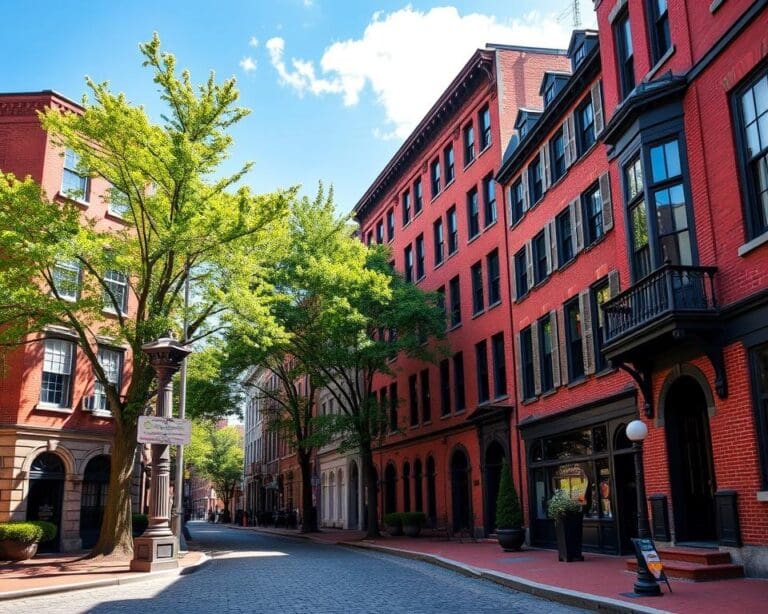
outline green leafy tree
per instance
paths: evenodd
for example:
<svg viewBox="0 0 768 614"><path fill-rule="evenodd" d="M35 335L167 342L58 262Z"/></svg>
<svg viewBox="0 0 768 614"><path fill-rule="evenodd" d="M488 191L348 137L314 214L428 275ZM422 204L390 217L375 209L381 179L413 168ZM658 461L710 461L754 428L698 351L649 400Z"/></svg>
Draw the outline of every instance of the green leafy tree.
<svg viewBox="0 0 768 614"><path fill-rule="evenodd" d="M231 522L231 504L237 487L242 481L244 456L242 431L232 426L219 428L211 421L193 423L190 446L186 449L187 461L199 475L210 481L224 505L223 516L225 522Z"/></svg>
<svg viewBox="0 0 768 614"><path fill-rule="evenodd" d="M348 220L335 215L331 197L323 198L322 190L314 201L305 200L291 212L287 244L269 278L275 294L269 306L270 315L281 331L267 342L252 323L251 304L261 309L264 303L256 301L245 292L232 295L236 317L233 323L233 335L243 347L250 346L279 361L289 359L295 363L297 371L310 379L313 389L326 388L335 399L340 411L338 415L315 417L312 430L324 437L337 436L342 449L359 450L368 505L368 535L378 535L376 485L376 474L372 451L386 427L386 409L376 399L372 385L377 374L392 374L392 358L400 353L430 361L440 354L440 344L426 344L428 337L443 338L445 326L445 315L436 293L426 293L403 279L389 264L390 254L382 247L368 248L357 239Z"/></svg>
<svg viewBox="0 0 768 614"><path fill-rule="evenodd" d="M501 467L501 475L496 504L496 527L502 529L520 528L522 526L523 518L519 500L512 478L511 470L508 462L505 458Z"/></svg>
<svg viewBox="0 0 768 614"><path fill-rule="evenodd" d="M82 114L47 109L39 118L55 143L79 154L81 172L107 180L113 187L107 197L121 206L127 223L122 230L110 230L81 212L77 204L50 200L31 179L20 180L0 173L0 342L9 346L22 343L53 325L72 331L97 380L104 386L115 429L109 489L101 532L93 554L132 553L130 484L137 445L137 417L146 412L154 390L154 372L141 346L169 330L179 331L184 283L189 276L195 288L195 300L188 313L187 338L194 342L219 328L223 294L242 281L241 271L249 270L249 291L256 297L270 290L254 281L272 251L270 244L280 233L273 228L295 192L256 195L244 187L235 187L251 167L248 163L232 175L220 176L220 168L233 142L227 131L249 113L236 105L238 95L233 78L218 84L213 75L197 88L186 70L178 75L173 55L162 52L158 36L139 47L167 109L161 123L153 123L143 108L129 102L124 95L111 92L108 85L87 80L91 99L84 98ZM105 336L128 347L133 371L124 394L109 382L98 360L97 341ZM62 300L54 275L56 262L76 262L83 272L76 301ZM134 307L126 315L105 276L108 270L126 271ZM260 327L268 330L270 323L257 308L252 311ZM103 312L105 299L116 315L107 318Z"/></svg>

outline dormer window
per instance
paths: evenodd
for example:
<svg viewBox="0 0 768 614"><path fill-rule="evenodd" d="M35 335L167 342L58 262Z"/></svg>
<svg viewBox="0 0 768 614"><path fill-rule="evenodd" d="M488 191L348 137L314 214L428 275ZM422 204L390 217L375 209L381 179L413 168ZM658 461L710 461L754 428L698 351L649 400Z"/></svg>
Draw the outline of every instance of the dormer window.
<svg viewBox="0 0 768 614"><path fill-rule="evenodd" d="M586 54L585 45L582 43L575 49L573 59L574 65L578 65L584 58Z"/></svg>
<svg viewBox="0 0 768 614"><path fill-rule="evenodd" d="M552 79L545 90L544 95L544 102L546 106L553 100L555 93L555 83Z"/></svg>

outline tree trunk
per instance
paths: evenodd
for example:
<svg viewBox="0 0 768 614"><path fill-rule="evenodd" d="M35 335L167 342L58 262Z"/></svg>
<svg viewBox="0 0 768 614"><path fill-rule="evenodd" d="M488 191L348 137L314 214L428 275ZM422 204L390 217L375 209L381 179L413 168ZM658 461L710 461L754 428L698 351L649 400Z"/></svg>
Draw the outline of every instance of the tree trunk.
<svg viewBox="0 0 768 614"><path fill-rule="evenodd" d="M89 556L106 555L133 555L131 494L133 474L137 447L135 426L126 428L121 419L116 419L116 430L111 459L109 487L99 538Z"/></svg>
<svg viewBox="0 0 768 614"><path fill-rule="evenodd" d="M365 487L367 503L367 520L368 518L366 538L371 539L380 537L378 525L378 504L377 481L377 475L373 460L373 454L369 442L361 444L360 448L361 462L365 479Z"/></svg>
<svg viewBox="0 0 768 614"><path fill-rule="evenodd" d="M302 495L301 512L302 518L301 533L318 532L317 519L312 503L312 485L311 462L311 452L299 449L298 454L301 476L301 487Z"/></svg>

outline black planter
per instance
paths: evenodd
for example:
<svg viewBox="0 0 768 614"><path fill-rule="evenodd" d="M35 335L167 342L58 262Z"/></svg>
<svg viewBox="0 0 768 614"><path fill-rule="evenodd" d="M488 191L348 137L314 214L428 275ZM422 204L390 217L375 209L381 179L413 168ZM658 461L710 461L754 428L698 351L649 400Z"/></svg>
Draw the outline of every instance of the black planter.
<svg viewBox="0 0 768 614"><path fill-rule="evenodd" d="M520 551L521 548L525 540L525 531L523 528L501 529L496 528L496 532L499 544L504 551Z"/></svg>
<svg viewBox="0 0 768 614"><path fill-rule="evenodd" d="M421 524L403 524L403 530L404 534L409 537L418 537L421 531Z"/></svg>
<svg viewBox="0 0 768 614"><path fill-rule="evenodd" d="M574 561L583 561L582 548L582 520L583 514L580 512L570 512L557 517L555 521L555 525L559 557L559 561L571 562Z"/></svg>
<svg viewBox="0 0 768 614"><path fill-rule="evenodd" d="M387 533L391 536L399 536L403 535L403 526L399 524L395 525L387 525L386 527Z"/></svg>

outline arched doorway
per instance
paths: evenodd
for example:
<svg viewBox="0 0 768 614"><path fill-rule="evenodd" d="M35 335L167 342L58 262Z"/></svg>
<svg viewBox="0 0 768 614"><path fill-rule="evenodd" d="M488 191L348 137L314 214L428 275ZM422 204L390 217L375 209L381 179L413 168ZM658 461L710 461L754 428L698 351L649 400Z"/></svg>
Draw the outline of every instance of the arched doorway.
<svg viewBox="0 0 768 614"><path fill-rule="evenodd" d="M396 469L394 465L390 463L386 467L384 476L385 486L384 514L396 512L396 492L397 478Z"/></svg>
<svg viewBox="0 0 768 614"><path fill-rule="evenodd" d="M422 480L423 474L421 459L416 459L414 463L414 471L415 511L424 511L423 503Z"/></svg>
<svg viewBox="0 0 768 614"><path fill-rule="evenodd" d="M407 512L411 512L410 473L410 464L406 461L403 466L403 511Z"/></svg>
<svg viewBox="0 0 768 614"><path fill-rule="evenodd" d="M457 449L453 454L451 458L451 481L453 528L455 532L467 531L471 531L470 493L469 465L467 456L463 450Z"/></svg>
<svg viewBox="0 0 768 614"><path fill-rule="evenodd" d="M92 548L97 542L102 522L103 514L106 503L108 489L110 469L110 457L103 455L94 458L89 461L84 472L81 498L80 521L80 536L84 550Z"/></svg>
<svg viewBox="0 0 768 614"><path fill-rule="evenodd" d="M348 494L348 524L350 528L358 528L359 524L359 471L357 465L353 460L350 465Z"/></svg>
<svg viewBox="0 0 768 614"><path fill-rule="evenodd" d="M675 525L675 537L677 542L709 542L717 539L714 495L716 488L712 457L712 448L709 423L707 400L699 382L692 377L683 375L673 382L667 392L664 405L664 415Z"/></svg>
<svg viewBox="0 0 768 614"><path fill-rule="evenodd" d="M485 533L489 534L495 531L496 504L501 476L502 463L505 458L505 451L501 444L497 441L492 441L488 446L485 453L484 466L485 522Z"/></svg>
<svg viewBox="0 0 768 614"><path fill-rule="evenodd" d="M426 467L427 489L427 515L434 523L437 517L436 508L436 472L434 458L430 455L427 459Z"/></svg>
<svg viewBox="0 0 768 614"><path fill-rule="evenodd" d="M27 505L27 520L43 520L51 522L57 526L57 535L55 539L39 544L38 552L55 552L59 550L59 546L61 534L61 520L64 488L65 468L62 460L57 454L45 452L36 457L32 463L29 474L29 491Z"/></svg>

